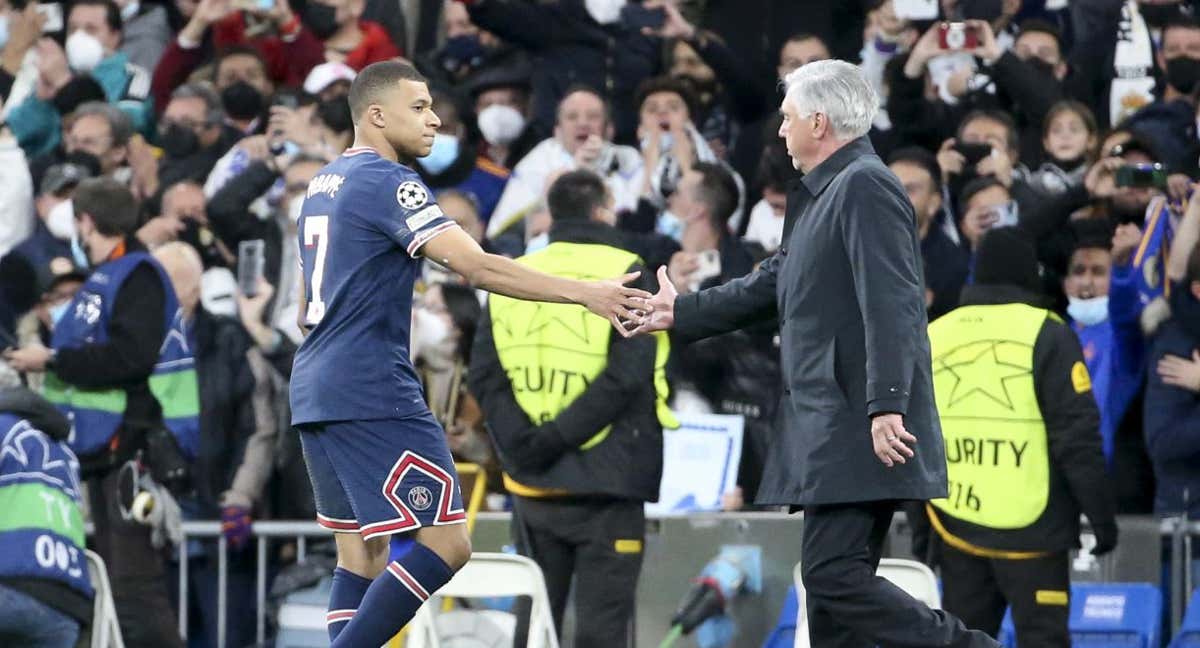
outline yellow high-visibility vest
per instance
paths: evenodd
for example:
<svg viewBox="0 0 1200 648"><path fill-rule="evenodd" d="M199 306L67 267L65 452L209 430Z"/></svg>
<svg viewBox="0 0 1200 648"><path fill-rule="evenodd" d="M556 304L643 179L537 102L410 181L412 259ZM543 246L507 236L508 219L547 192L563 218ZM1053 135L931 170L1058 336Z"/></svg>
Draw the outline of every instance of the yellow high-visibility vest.
<svg viewBox="0 0 1200 648"><path fill-rule="evenodd" d="M493 336L498 358L508 377L517 403L535 424L551 421L583 392L607 365L612 324L579 305L524 301L494 294L489 297ZM635 254L608 245L556 242L539 251L519 258L517 262L548 274L582 280L610 279L621 275L641 259ZM679 423L667 405L668 389L665 370L670 338L663 332L655 334L657 346L653 381L657 396L657 417L664 428L678 428ZM586 450L602 442L611 431L606 427L582 445L581 449ZM524 487L506 476L506 483L519 494ZM624 407L623 403L612 403L615 408Z"/></svg>
<svg viewBox="0 0 1200 648"><path fill-rule="evenodd" d="M994 529L1021 529L1038 521L1048 504L1050 467L1046 429L1036 395L1033 371L1034 342L1047 318L1055 316L1048 311L1023 304L962 306L930 324L929 331L933 363L934 390L946 449L949 497L932 501L934 508L960 520Z"/></svg>

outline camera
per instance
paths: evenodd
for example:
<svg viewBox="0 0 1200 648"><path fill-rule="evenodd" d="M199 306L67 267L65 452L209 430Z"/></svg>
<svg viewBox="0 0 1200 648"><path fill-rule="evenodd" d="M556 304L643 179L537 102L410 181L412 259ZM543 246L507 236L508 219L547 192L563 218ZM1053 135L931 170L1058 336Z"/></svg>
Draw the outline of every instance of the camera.
<svg viewBox="0 0 1200 648"><path fill-rule="evenodd" d="M961 22L944 22L938 25L938 37L939 47L944 50L969 50L978 47L979 43L978 29Z"/></svg>
<svg viewBox="0 0 1200 648"><path fill-rule="evenodd" d="M1140 164L1130 164L1119 167L1116 171L1115 176L1116 187L1144 188L1167 188L1167 174L1164 166L1159 163L1142 163Z"/></svg>

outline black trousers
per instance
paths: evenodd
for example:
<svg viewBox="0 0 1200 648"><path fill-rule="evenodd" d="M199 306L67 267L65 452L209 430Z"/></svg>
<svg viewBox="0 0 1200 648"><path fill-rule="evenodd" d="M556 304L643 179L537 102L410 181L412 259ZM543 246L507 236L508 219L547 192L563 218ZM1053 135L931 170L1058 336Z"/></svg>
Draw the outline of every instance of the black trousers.
<svg viewBox="0 0 1200 648"><path fill-rule="evenodd" d="M1011 605L1018 645L1044 648L1069 648L1071 644L1068 627L1069 555L1065 550L1042 558L1023 560L1004 560L983 558L967 554L952 547L943 546L940 562L943 579L943 607L970 627L997 637L1006 607Z"/></svg>
<svg viewBox="0 0 1200 648"><path fill-rule="evenodd" d="M119 510L118 470L113 470L88 482L90 508L95 530L93 539L96 551L106 563L116 610L125 645L130 648L161 648L182 647L183 643L178 634L177 616L170 604L164 555L151 544L151 527L123 519Z"/></svg>
<svg viewBox="0 0 1200 648"><path fill-rule="evenodd" d="M575 591L575 648L619 648L632 645L629 636L629 626L635 612L636 587L641 568L645 525L643 502L625 500L542 499L514 497L514 534L518 552L538 563L543 572L556 630L561 634L563 617L572 580L579 585Z"/></svg>
<svg viewBox="0 0 1200 648"><path fill-rule="evenodd" d="M984 633L967 629L960 620L940 610L933 610L875 573L896 504L892 502L866 502L850 504L805 507L802 552L802 577L805 590L810 638L813 647L825 648L999 648L999 644Z"/></svg>

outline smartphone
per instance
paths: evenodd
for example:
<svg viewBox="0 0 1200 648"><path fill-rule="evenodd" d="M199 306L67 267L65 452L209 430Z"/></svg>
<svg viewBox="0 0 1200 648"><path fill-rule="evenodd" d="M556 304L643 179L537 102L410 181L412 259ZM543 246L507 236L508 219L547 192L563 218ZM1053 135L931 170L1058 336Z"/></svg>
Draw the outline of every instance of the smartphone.
<svg viewBox="0 0 1200 648"><path fill-rule="evenodd" d="M967 166L973 167L991 154L992 148L990 144L984 143L956 142L952 149L963 155L966 160Z"/></svg>
<svg viewBox="0 0 1200 648"><path fill-rule="evenodd" d="M1167 174L1163 165L1159 163L1144 163L1140 164L1125 165L1117 169L1115 176L1116 186L1121 187L1146 188L1167 188Z"/></svg>
<svg viewBox="0 0 1200 648"><path fill-rule="evenodd" d="M893 9L896 17L902 20L917 21L927 21L936 20L939 15L939 4L937 0L893 0Z"/></svg>
<svg viewBox="0 0 1200 648"><path fill-rule="evenodd" d="M238 248L237 282L240 293L248 297L254 297L257 293L259 279L263 277L263 272L265 263L264 252L265 245L263 239L240 241Z"/></svg>
<svg viewBox="0 0 1200 648"><path fill-rule="evenodd" d="M666 12L662 7L649 9L639 4L628 3L620 10L621 22L631 29L639 32L644 28L655 30L661 29L666 21Z"/></svg>
<svg viewBox="0 0 1200 648"><path fill-rule="evenodd" d="M43 34L55 33L63 31L64 27L62 5L59 3L39 3L36 10L44 17L44 23L41 30Z"/></svg>
<svg viewBox="0 0 1200 648"><path fill-rule="evenodd" d="M970 50L978 47L979 43L978 29L961 22L943 22L938 25L938 42L941 50Z"/></svg>

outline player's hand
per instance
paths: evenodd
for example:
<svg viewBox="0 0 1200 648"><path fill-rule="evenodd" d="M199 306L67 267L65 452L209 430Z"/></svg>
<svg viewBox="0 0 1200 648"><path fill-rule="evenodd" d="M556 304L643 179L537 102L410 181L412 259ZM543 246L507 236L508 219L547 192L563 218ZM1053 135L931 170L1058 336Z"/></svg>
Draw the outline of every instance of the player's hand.
<svg viewBox="0 0 1200 648"><path fill-rule="evenodd" d="M648 292L625 285L639 278L641 272L631 272L613 280L591 281L582 283L582 293L577 301L590 311L612 323L621 331L621 320L640 320L644 317L637 313L651 310L646 305L651 296Z"/></svg>
<svg viewBox="0 0 1200 648"><path fill-rule="evenodd" d="M621 334L626 337L666 330L672 327L674 322L674 303L678 293L668 274L667 268L663 266L658 269L657 277L660 285L659 291L649 299L646 305L648 312L639 312L637 318L628 318L624 321L614 323Z"/></svg>
<svg viewBox="0 0 1200 648"><path fill-rule="evenodd" d="M871 424L871 432L874 452L883 464L889 468L898 463L902 464L906 463L906 458L914 457L914 450L909 446L916 443L917 439L905 429L901 414L880 414L873 418Z"/></svg>

